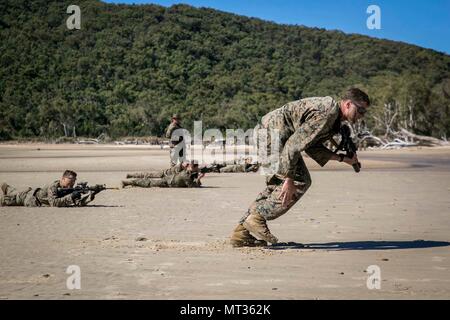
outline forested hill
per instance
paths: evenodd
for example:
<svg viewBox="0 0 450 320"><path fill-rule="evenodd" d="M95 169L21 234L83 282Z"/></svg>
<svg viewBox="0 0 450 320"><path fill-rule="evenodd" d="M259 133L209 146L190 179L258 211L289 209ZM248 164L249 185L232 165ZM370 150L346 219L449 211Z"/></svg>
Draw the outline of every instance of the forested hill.
<svg viewBox="0 0 450 320"><path fill-rule="evenodd" d="M415 132L439 137L450 134L450 55L402 43L298 26L287 26L208 9L199 9L184 5L178 5L167 8L155 5L114 5L92 0L75 2L81 9L81 30L67 30L67 7L74 1L14 0L1 0L0 5L0 140L22 137L55 137L64 135L97 136L104 133L114 137L130 135L161 135L168 124L170 115L175 112L182 114L184 126L191 127L194 120L204 120L204 127L248 129L254 126L259 117L289 101L309 96L337 95L348 86L358 85L372 96L375 108L370 112L368 124L372 130L382 132L385 119L395 114L395 126L407 128Z"/></svg>

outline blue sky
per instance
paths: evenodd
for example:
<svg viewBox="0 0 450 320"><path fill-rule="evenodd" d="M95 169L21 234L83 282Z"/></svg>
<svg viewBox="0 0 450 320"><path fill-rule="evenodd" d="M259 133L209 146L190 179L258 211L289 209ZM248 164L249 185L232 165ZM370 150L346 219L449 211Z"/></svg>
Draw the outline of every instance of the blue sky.
<svg viewBox="0 0 450 320"><path fill-rule="evenodd" d="M104 2L113 3L143 4L150 3L168 6L178 3L183 3L198 7L207 7L238 14L286 24L295 24L323 28L330 30L339 30L349 33L357 33L379 38L401 41L432 49L450 54L450 0L355 0L319 0L315 1L309 0L182 0L178 1L166 0L104 0ZM381 10L381 30L368 30L366 23L369 15L366 11L369 5L378 5Z"/></svg>

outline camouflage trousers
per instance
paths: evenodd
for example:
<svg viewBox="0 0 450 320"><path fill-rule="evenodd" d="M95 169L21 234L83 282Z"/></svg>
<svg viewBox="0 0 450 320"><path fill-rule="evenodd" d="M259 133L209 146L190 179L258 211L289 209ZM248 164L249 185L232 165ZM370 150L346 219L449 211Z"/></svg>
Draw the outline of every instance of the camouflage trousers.
<svg viewBox="0 0 450 320"><path fill-rule="evenodd" d="M245 173L245 167L241 165L229 165L220 169L220 173Z"/></svg>
<svg viewBox="0 0 450 320"><path fill-rule="evenodd" d="M177 145L170 148L170 163L172 167L178 164L178 163L182 163L186 161L185 151L186 147L186 144L182 142Z"/></svg>
<svg viewBox="0 0 450 320"><path fill-rule="evenodd" d="M136 173L133 173L127 174L127 178L143 179L154 178L163 178L165 174L163 170L159 171L147 172Z"/></svg>
<svg viewBox="0 0 450 320"><path fill-rule="evenodd" d="M247 212L241 219L239 223L242 224L249 215L253 213L258 213L267 220L273 220L283 215L298 202L311 185L311 178L308 170L302 158L300 159L297 165L294 182L297 188L297 189L292 202L287 205L286 207L282 206L282 200L280 197L284 181L285 180L277 175L272 175L267 178L265 190L259 194L255 201L251 204Z"/></svg>
<svg viewBox="0 0 450 320"><path fill-rule="evenodd" d="M136 187L147 188L152 188L156 187L163 188L168 188L169 186L168 182L164 179L137 179L131 181L131 185Z"/></svg>
<svg viewBox="0 0 450 320"><path fill-rule="evenodd" d="M5 192L1 192L0 197L0 206L17 206L36 207L40 206L39 202L34 195L34 189L30 188L24 190L18 191L13 187L9 185L4 184Z"/></svg>

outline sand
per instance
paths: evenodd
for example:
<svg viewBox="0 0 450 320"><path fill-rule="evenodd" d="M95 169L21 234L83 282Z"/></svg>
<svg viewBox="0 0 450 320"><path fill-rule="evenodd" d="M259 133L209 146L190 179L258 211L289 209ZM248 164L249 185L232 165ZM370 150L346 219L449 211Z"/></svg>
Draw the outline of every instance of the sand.
<svg viewBox="0 0 450 320"><path fill-rule="evenodd" d="M364 168L360 174L353 173L352 168L338 162L321 169L308 158L313 185L301 201L283 217L268 223L272 231L281 241L292 242L284 247L233 249L227 242L230 233L255 196L264 188L264 177L258 174L210 174L204 180L204 189L129 189L101 192L89 208L44 208L0 207L0 299L450 299L450 148L391 151L365 151L358 153ZM18 187L39 186L59 178L63 169L73 169L79 173L79 179L116 187L127 172L167 167L168 151L142 146L26 145L0 145L0 179ZM79 266L81 271L81 289L69 290L66 285L69 265ZM381 289L367 288L368 266L379 266Z"/></svg>

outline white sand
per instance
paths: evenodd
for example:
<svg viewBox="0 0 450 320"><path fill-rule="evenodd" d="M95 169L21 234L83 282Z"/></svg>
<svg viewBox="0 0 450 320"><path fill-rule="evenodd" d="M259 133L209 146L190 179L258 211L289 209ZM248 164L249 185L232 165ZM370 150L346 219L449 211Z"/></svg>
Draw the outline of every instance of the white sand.
<svg viewBox="0 0 450 320"><path fill-rule="evenodd" d="M247 299L450 299L450 218L450 148L401 151L369 151L359 153L364 170L358 175L349 167L339 163L320 169L307 158L313 180L312 187L300 202L284 216L269 223L271 230L282 241L310 244L310 248L260 249L233 249L226 242L233 228L250 203L264 187L264 177L257 174L213 174L204 179L204 189L130 189L102 192L90 208L44 208L0 207L0 299ZM58 178L64 169L77 170L80 180L117 186L126 173L145 169L166 167L168 151L141 147L54 145L0 145L0 179L18 187L39 186ZM81 269L81 290L66 289L66 267L77 264ZM370 264L381 267L381 290L369 290L366 285L368 275L365 271ZM148 241L135 241L139 237L146 237Z"/></svg>

